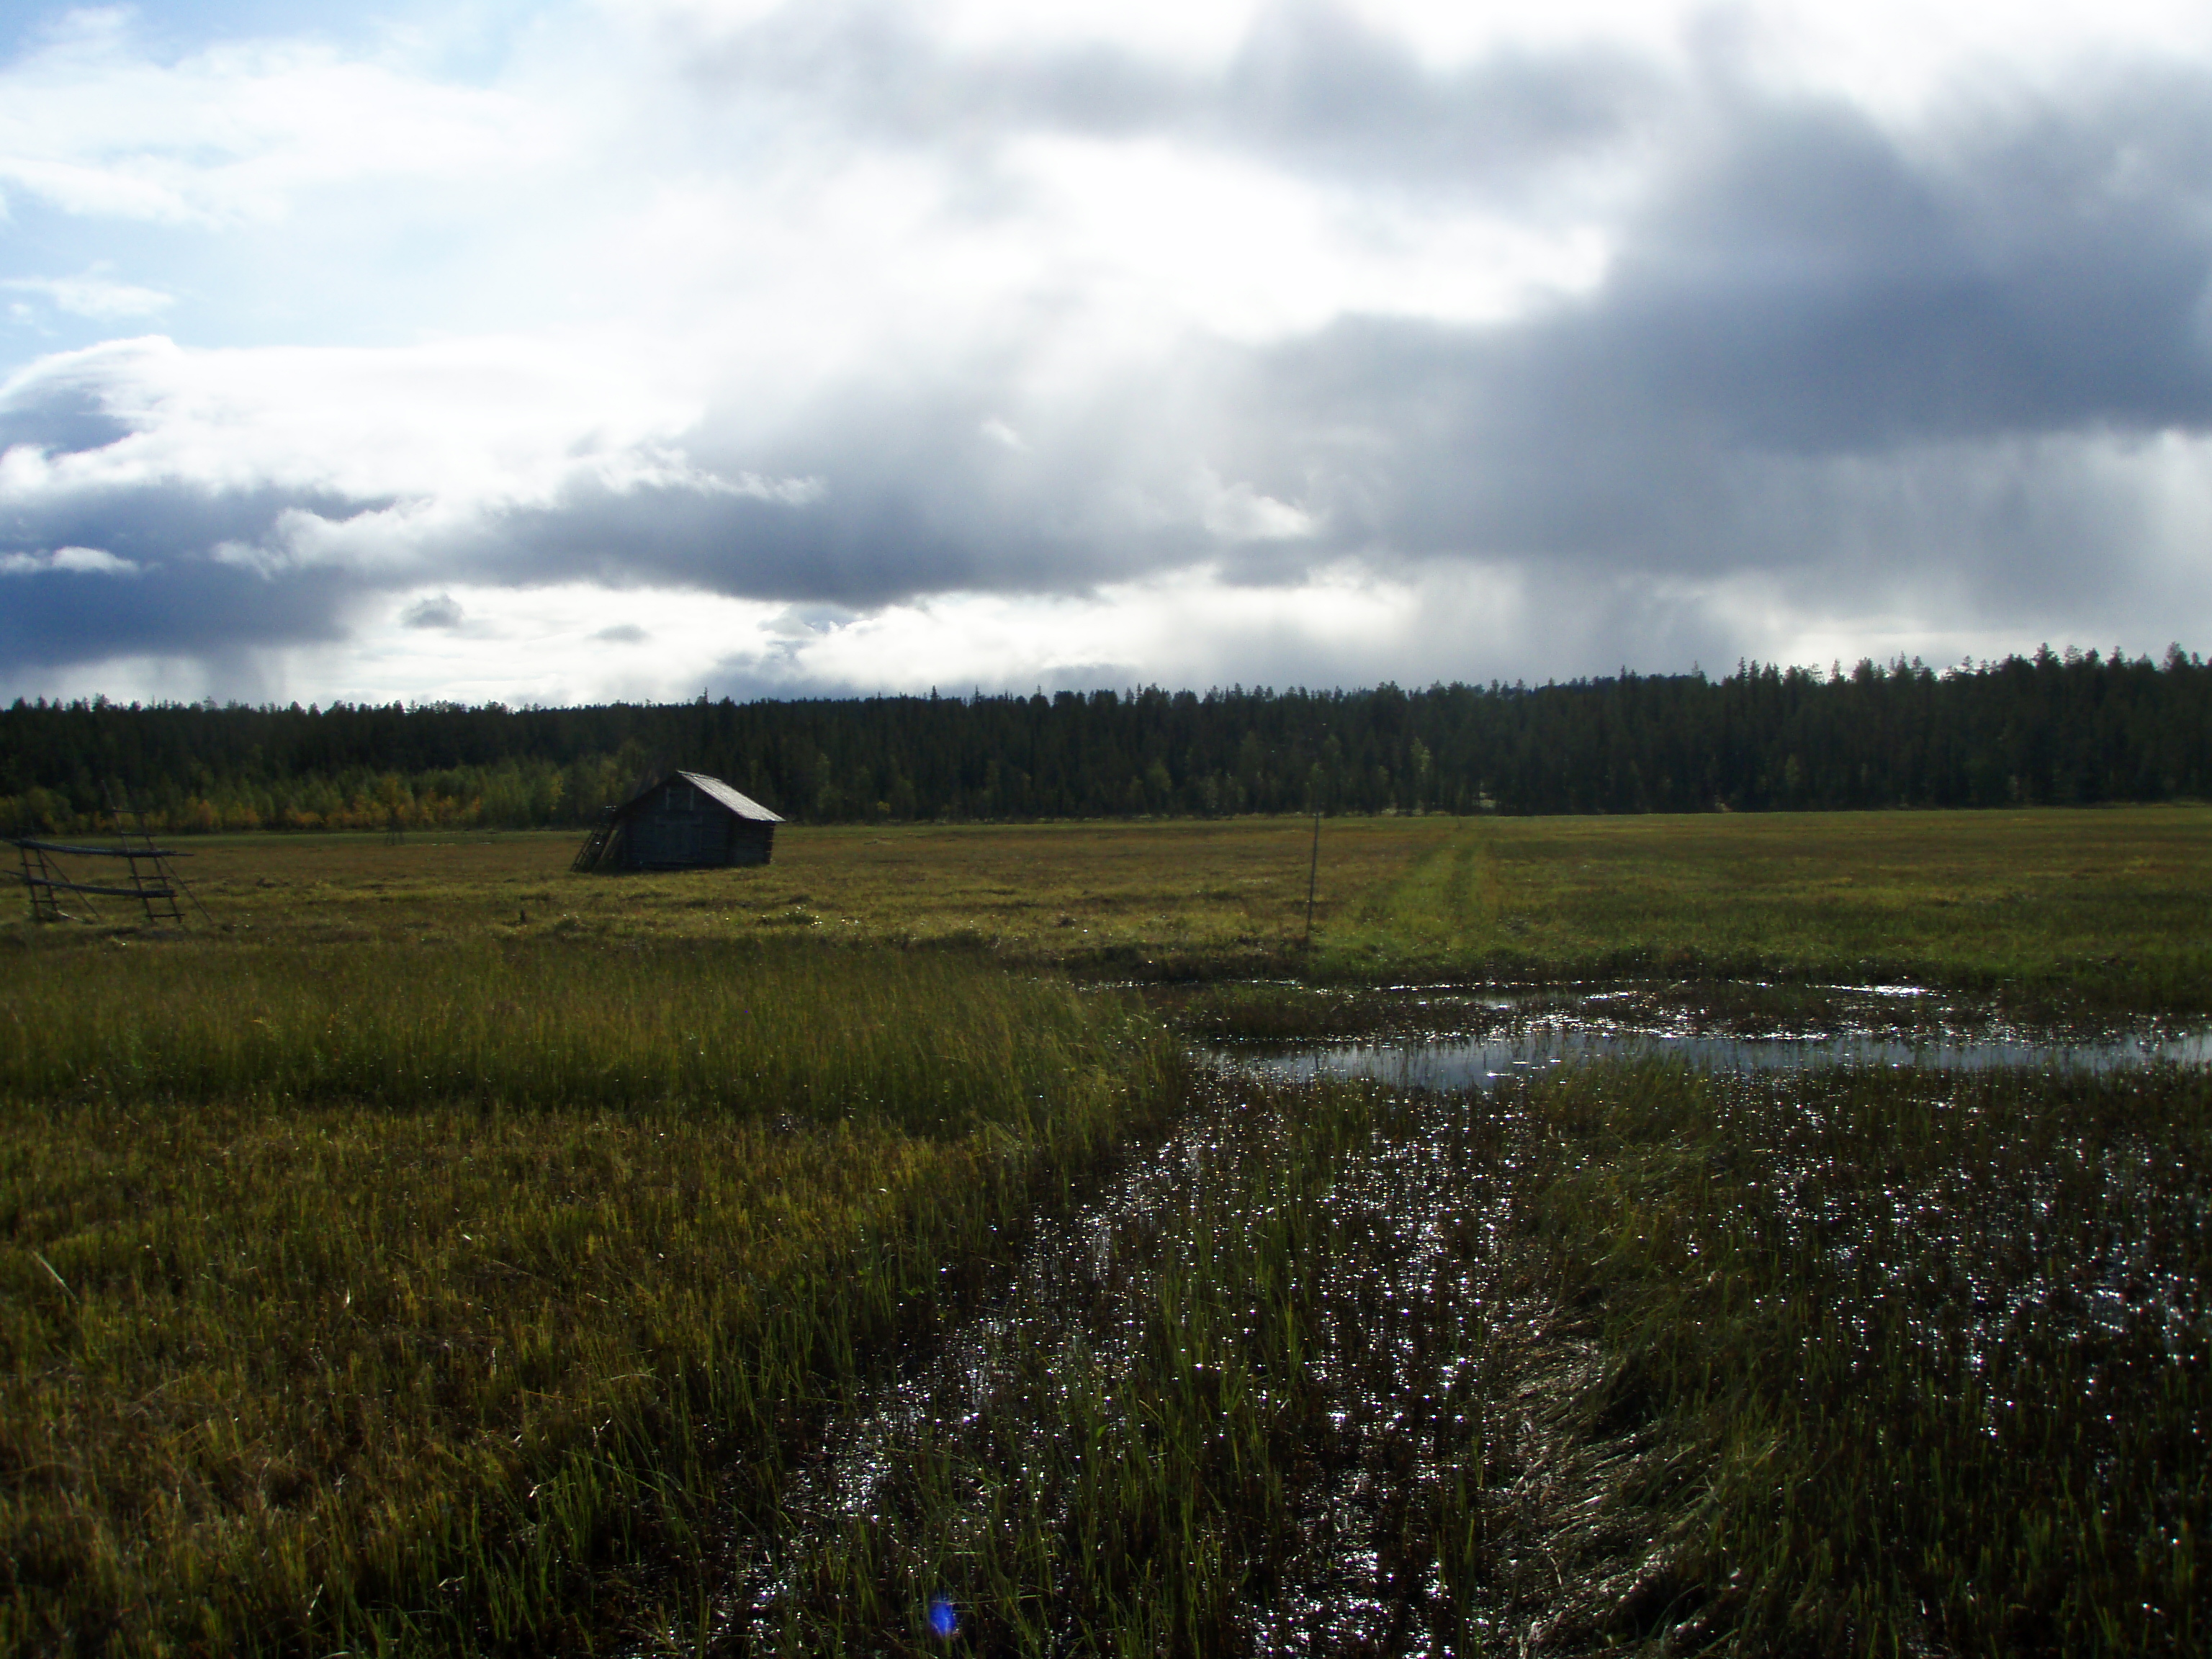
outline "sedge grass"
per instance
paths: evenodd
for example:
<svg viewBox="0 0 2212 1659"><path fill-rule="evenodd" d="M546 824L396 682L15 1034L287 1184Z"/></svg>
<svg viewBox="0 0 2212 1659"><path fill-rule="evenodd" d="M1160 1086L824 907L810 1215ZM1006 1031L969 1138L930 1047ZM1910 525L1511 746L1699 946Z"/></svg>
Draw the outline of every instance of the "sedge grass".
<svg viewBox="0 0 2212 1659"><path fill-rule="evenodd" d="M591 1646L699 1593L708 1563L768 1516L831 1390L946 1316L1066 1183L1174 1094L1172 1052L1130 1008L957 960L759 946L687 947L610 962L605 952L561 945L524 951L208 951L186 976L166 953L68 962L21 991L0 1059L0 1649L59 1652L544 1651Z"/></svg>
<svg viewBox="0 0 2212 1659"><path fill-rule="evenodd" d="M558 938L547 941L481 941L431 948L374 943L337 951L302 945L54 953L0 1012L0 1100L346 1100L391 1106L465 1100L520 1107L623 1107L679 1100L722 1113L784 1112L830 1119L861 1115L917 1133L967 1133L988 1121L1019 1133L1037 1101L1096 1059L1097 1030L1066 989L998 975L974 962L908 960L884 951L817 951L749 939L641 944L612 951Z"/></svg>
<svg viewBox="0 0 2212 1659"><path fill-rule="evenodd" d="M857 1406L840 1468L817 1483L778 1571L713 1628L730 1651L926 1653L937 1645L927 1610L948 1597L983 1651L1201 1654L1280 1651L2112 1654L2202 1651L2208 1600L2197 1557L2212 1505L2203 1424L2212 1419L2212 1256L2203 1176L2212 1146L2212 1086L2201 1073L1825 1072L1740 1079L1661 1065L1594 1064L1482 1092L1395 1098L1371 1086L1231 1084L1232 1105L1200 1121L1097 1214L1034 1259L1027 1279L934 1369Z"/></svg>
<svg viewBox="0 0 2212 1659"><path fill-rule="evenodd" d="M1372 1143L1387 1102L1374 1090L1341 1085L1308 1091L1235 1090L1035 1254L1017 1290L919 1378L868 1402L810 1504L793 1504L799 1529L730 1633L748 1651L925 1653L935 1644L928 1610L948 1601L981 1651L1183 1654L1356 1649L1366 1632L1346 1605L1380 1590L1401 1614L1431 1577L1450 1490L1495 1476L1482 1450L1490 1390L1477 1261L1489 1255L1475 1217L1424 1211L1421 1193L1395 1178L1349 1191L1346 1164ZM1422 1638L1462 1636L1449 1598L1419 1612ZM1439 1222L1443 1237L1425 1238L1418 1222Z"/></svg>
<svg viewBox="0 0 2212 1659"><path fill-rule="evenodd" d="M2212 1511L2212 1221L2203 1175L2212 1165L2212 1079L2160 1067L2095 1078L2032 1070L1950 1075L1879 1070L1720 1077L1662 1068L1594 1068L1525 1090L1542 1178L1525 1212L1561 1296L1592 1308L1613 1370L1590 1402L1598 1417L1650 1424L1703 1474L1703 1488L1676 1520L1668 1577L1683 1622L1746 1651L2124 1654L2203 1650L2209 1595L2197 1559Z"/></svg>
<svg viewBox="0 0 2212 1659"><path fill-rule="evenodd" d="M1531 981L1645 976L1919 981L2062 1008L2070 1004L2136 1012L2212 1009L2212 811L2179 807L1983 812L1917 811L1471 820L1424 842L1390 881L1340 896L1309 974L1348 980L1387 974Z"/></svg>
<svg viewBox="0 0 2212 1659"><path fill-rule="evenodd" d="M0 1646L72 1652L575 1651L625 1638L746 1644L724 1603L733 1555L768 1549L789 1568L770 1648L927 1646L925 1589L957 1583L976 1638L1198 1653L1328 1634L1350 1583L1398 1621L1376 1638L1561 1650L1646 1640L1756 1651L2104 1650L2202 1645L2205 1268L2203 1079L1846 1074L1737 1081L1605 1066L1419 1110L1358 1089L1256 1093L1173 1205L1131 1222L1103 1281L1061 1283L1000 1364L990 1411L942 1414L872 1521L785 1534L827 1420L864 1402L891 1357L926 1354L1106 1152L1182 1098L1170 1048L1128 1006L992 965L1212 974L1261 960L1346 984L1380 971L1554 977L1634 967L1927 979L2202 1008L2206 813L2166 811L1355 825L1361 862L1325 868L1316 946L1289 945L1305 842L1285 823L793 834L771 870L618 881L565 877L544 837L431 847L302 838L208 848L213 940L17 928L13 992L0 1028ZM1340 1018L1227 993L1189 1012L1228 1030ZM1396 1026L1388 999L1353 1011L1362 1026Z"/></svg>

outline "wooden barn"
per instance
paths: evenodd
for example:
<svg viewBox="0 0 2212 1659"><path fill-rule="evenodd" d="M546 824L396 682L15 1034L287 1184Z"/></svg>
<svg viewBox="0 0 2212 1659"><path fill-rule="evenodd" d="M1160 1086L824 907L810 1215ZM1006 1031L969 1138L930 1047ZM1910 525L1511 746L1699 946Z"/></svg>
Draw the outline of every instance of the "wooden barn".
<svg viewBox="0 0 2212 1659"><path fill-rule="evenodd" d="M644 786L618 807L610 808L578 855L574 867L580 871L665 871L767 864L770 860L775 826L784 820L717 778L679 769Z"/></svg>

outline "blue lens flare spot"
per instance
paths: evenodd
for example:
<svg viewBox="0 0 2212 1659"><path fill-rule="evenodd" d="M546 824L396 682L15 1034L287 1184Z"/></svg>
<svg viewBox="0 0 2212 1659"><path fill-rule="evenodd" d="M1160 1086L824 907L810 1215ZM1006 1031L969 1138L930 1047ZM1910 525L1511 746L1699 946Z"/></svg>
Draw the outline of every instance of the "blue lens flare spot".
<svg viewBox="0 0 2212 1659"><path fill-rule="evenodd" d="M959 1618L955 1606L948 1597L940 1595L932 1599L928 1611L928 1619L931 1629L940 1638L950 1638L957 1633L959 1626Z"/></svg>

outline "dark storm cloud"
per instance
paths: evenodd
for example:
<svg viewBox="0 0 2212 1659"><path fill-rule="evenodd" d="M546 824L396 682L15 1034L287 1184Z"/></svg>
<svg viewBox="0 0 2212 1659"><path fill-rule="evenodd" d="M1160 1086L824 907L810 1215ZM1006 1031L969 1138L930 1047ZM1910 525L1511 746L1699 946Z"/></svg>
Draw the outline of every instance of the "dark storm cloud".
<svg viewBox="0 0 2212 1659"><path fill-rule="evenodd" d="M106 447L131 435L132 426L111 409L110 398L118 366L131 362L139 355L130 343L48 361L0 386L0 455L20 446L53 455L81 453Z"/></svg>
<svg viewBox="0 0 2212 1659"><path fill-rule="evenodd" d="M465 618L462 608L449 593L441 592L422 599L406 608L400 619L403 626L420 629L450 629L459 627Z"/></svg>
<svg viewBox="0 0 2212 1659"><path fill-rule="evenodd" d="M129 435L130 427L108 411L95 386L65 382L42 388L43 397L0 401L0 454L17 446L27 446L52 453L82 453L106 446Z"/></svg>
<svg viewBox="0 0 2212 1659"><path fill-rule="evenodd" d="M337 520L390 504L276 487L226 490L173 478L149 482L46 489L0 502L0 561L40 562L63 547L95 548L137 568L129 578L91 570L17 568L0 577L0 666L52 666L138 653L169 655L220 654L242 647L303 643L343 637L344 609L358 583L337 569L266 574L219 556L218 550L274 546L283 516L297 510ZM73 374L42 376L0 403L0 434L9 449L21 446L49 455L88 455L131 436L131 426L112 415L97 372L89 367Z"/></svg>
<svg viewBox="0 0 2212 1659"><path fill-rule="evenodd" d="M746 474L815 483L780 495L648 486L619 489L579 481L551 504L507 511L453 541L450 553L496 580L582 578L614 585L678 584L757 598L867 607L945 591L1070 592L1204 556L1213 543L1182 502L1192 469L1190 416L1172 410L1212 398L1212 384L1233 356L1195 347L1173 374L1182 390L1173 393L1155 378L1097 385L1037 412L1018 451L986 433L997 411L1018 410L1018 363L975 363L933 381L896 390L860 380L825 392L767 441L738 441L717 413L685 440L692 460L727 477ZM1133 513L1129 503L1149 490L1177 492L1171 513Z"/></svg>
<svg viewBox="0 0 2212 1659"><path fill-rule="evenodd" d="M1671 88L1650 65L1613 48L1509 52L1464 67L1431 70L1402 43L1328 8L1296 5L1264 15L1216 88L1211 88L1190 125L1231 143L1282 157L1304 170L1424 188L1467 188L1521 198L1542 181L1547 163L1587 157L1640 131L1674 100Z"/></svg>
<svg viewBox="0 0 2212 1659"><path fill-rule="evenodd" d="M241 647L304 644L343 637L342 617L353 584L333 570L295 571L273 580L234 567L198 560L172 562L127 576L60 570L0 576L0 664L9 667L51 667L131 654L222 657Z"/></svg>
<svg viewBox="0 0 2212 1659"><path fill-rule="evenodd" d="M349 502L325 494L270 489L228 493L168 483L125 489L83 491L33 508L11 507L0 523L0 557L44 555L70 546L96 548L138 567L133 577L59 569L0 575L0 667L56 666L126 654L213 655L245 648L303 644L344 637L348 609L362 590L358 577L336 568L257 568L219 556L216 550L272 544L281 515L301 510L338 520L377 504Z"/></svg>
<svg viewBox="0 0 2212 1659"><path fill-rule="evenodd" d="M273 547L282 540L277 527L283 515L297 510L335 522L391 506L389 500L358 500L326 492L267 486L248 489L220 489L189 483L166 480L57 491L33 503L0 504L0 554L41 551L68 545L94 547L148 567L206 562L220 547Z"/></svg>
<svg viewBox="0 0 2212 1659"><path fill-rule="evenodd" d="M1510 388L1516 396L1560 385L1587 390L1595 369L1614 364L1646 401L1638 421L1659 407L1694 411L1718 441L1804 453L2104 425L2135 428L2203 424L2212 407L2205 337L2212 132L2199 118L2212 88L2203 79L2144 75L2073 108L1993 112L1958 132L1904 145L1845 108L1749 103L1735 112L1721 143L1653 205L1590 313L1524 332Z"/></svg>
<svg viewBox="0 0 2212 1659"><path fill-rule="evenodd" d="M1688 144L1634 220L1598 289L1501 326L1355 317L1271 349L1207 344L1146 385L1103 388L1020 425L1034 453L1012 459L975 439L981 416L1019 395L990 370L893 401L865 384L832 399L767 453L732 452L727 464L825 479L824 498L806 507L646 491L574 501L502 526L515 568L555 548L574 569L865 605L947 589L1072 590L1214 555L1242 581L1293 580L1319 561L1352 552L1387 562L1461 554L1575 563L1588 574L1705 578L1756 568L1844 594L1871 571L1951 563L1967 585L2007 576L2015 606L2079 599L2144 536L2144 507L2068 442L2206 427L2212 419L2206 280L2212 267L2212 138L2191 113L2212 102L2212 83L2150 70L2077 88L2072 99L1955 111L1942 126L1902 138L1838 103L1762 98L1717 82ZM1114 514L1132 495L1173 495L1177 461L1198 457L1258 491L1314 509L1325 528L1316 538L1233 543Z"/></svg>
<svg viewBox="0 0 2212 1659"><path fill-rule="evenodd" d="M2015 481L2011 519L1988 500L1990 453L2055 440L2204 430L2212 420L2206 286L2212 258L2212 136L2187 113L2206 107L2212 84L2145 75L2074 106L1987 114L1915 148L1837 106L1733 100L1708 141L1630 228L1607 281L1594 294L1507 327L1468 329L1419 321L1349 319L1261 356L1242 391L1237 419L1256 472L1269 449L1324 479L1338 535L1407 555L1476 550L1575 557L1647 570L1693 571L1747 562L1816 563L1850 551L1856 531L1896 507L1867 476L1885 469L1912 482L1924 530L1963 531L2032 539L2039 522L2087 551L2137 528L2133 514L2063 465Z"/></svg>
<svg viewBox="0 0 2212 1659"><path fill-rule="evenodd" d="M621 492L591 484L572 488L552 505L514 509L457 538L455 551L487 580L517 582L561 578L589 580L613 586L678 585L770 599L849 598L869 604L921 589L957 585L976 568L976 547L950 539L928 525L917 487L902 495L872 497L857 483L860 499L840 501L835 509L686 489L642 487Z"/></svg>
<svg viewBox="0 0 2212 1659"><path fill-rule="evenodd" d="M1503 326L1352 317L1272 349L1212 348L1154 391L1164 416L1136 417L1136 396L1057 416L1079 425L1054 489L1008 492L986 474L991 458L944 441L970 433L988 388L951 386L934 405L872 406L865 387L817 438L757 465L822 475L831 491L819 512L699 505L684 570L708 582L864 604L944 587L1069 587L1135 574L1209 550L1095 521L1089 508L1133 480L1166 481L1133 451L1171 422L1176 449L1324 517L1323 537L1230 549L1230 569L1247 580L1289 579L1317 559L1352 550L1387 560L1468 553L1565 560L1649 576L1776 568L1854 581L1868 560L1957 559L1963 577L1993 558L2060 597L2076 589L2083 560L2122 552L2142 529L2142 507L2056 441L2203 430L2212 416L2207 276L2212 263L2212 81L2155 64L2099 70L2053 94L1990 94L1902 134L1839 100L1762 94L1710 64L1698 84L1662 98L1656 76L1607 57L1508 57L1437 75L1391 41L1322 9L1291 9L1267 16L1225 71L1210 79L1169 73L1104 48L985 61L951 58L879 9L781 17L725 49L723 75L840 77L841 106L925 137L1029 124L1235 134L1309 170L1358 167L1416 192L1489 160L1532 161L1610 141L1668 105L1667 153L1598 289ZM846 48L868 25L880 52Z"/></svg>
<svg viewBox="0 0 2212 1659"><path fill-rule="evenodd" d="M1169 562L1163 540L1194 552L1201 538L1188 532L1165 538L1133 532L1123 544L1072 534L939 498L925 479L871 474L859 458L847 463L845 488L799 505L679 489L574 490L556 506L507 512L454 543L479 579L518 581L581 578L612 586L686 586L753 598L872 606L945 591L1073 591Z"/></svg>

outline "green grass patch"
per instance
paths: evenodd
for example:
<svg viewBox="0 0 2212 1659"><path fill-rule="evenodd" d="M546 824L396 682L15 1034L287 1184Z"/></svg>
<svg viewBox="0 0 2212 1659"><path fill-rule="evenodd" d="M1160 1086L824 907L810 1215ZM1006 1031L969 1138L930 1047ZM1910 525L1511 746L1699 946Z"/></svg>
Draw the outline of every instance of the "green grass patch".
<svg viewBox="0 0 2212 1659"><path fill-rule="evenodd" d="M2212 1007L2212 811L2196 807L2093 811L1718 815L1674 817L1463 820L1413 848L1401 872L1335 905L1307 973L1316 977L1426 976L1542 981L1650 976L1915 981L2050 1005L2148 1011Z"/></svg>
<svg viewBox="0 0 2212 1659"><path fill-rule="evenodd" d="M1312 938L1304 926L1311 821L1290 818L998 825L787 828L769 867L629 877L571 875L572 838L538 833L408 840L334 835L202 838L182 866L224 937L307 946L460 945L556 939L612 945L795 935L815 944L949 947L1025 969L1056 968L1091 979L1154 981L1288 978L1346 985L1424 978L1531 982L1654 976L1917 981L2052 1007L2207 1012L2212 998L2212 807L1529 818L1371 817L1324 821ZM0 933L46 959L72 931L8 920ZM129 933L119 903L100 902Z"/></svg>
<svg viewBox="0 0 2212 1659"><path fill-rule="evenodd" d="M1201 1653L1347 1641L1358 1606L1389 1613L1376 1644L1561 1651L1644 1642L1745 1651L2121 1651L2202 1648L2207 1473L2209 1085L2202 1074L1839 1073L1725 1079L1657 1067L1590 1067L1451 1099L1222 1083L1194 1119L1192 1077L1156 1014L1070 979L1192 980L1157 1001L1187 1032L1239 1038L1407 1033L1439 1018L1415 981L1759 975L1734 1018L1791 1024L1833 982L1906 978L2054 1010L2212 1008L2212 811L2183 809L1739 818L1328 822L1313 943L1303 938L1310 821L789 830L769 869L625 879L568 875L568 837L211 841L188 867L214 918L191 935L10 925L0 1073L0 1648L74 1653L556 1652L735 1641L745 1562L780 1564L757 1642L783 1650L928 1650L927 1595L956 1589L982 1646ZM881 1503L856 1520L820 1498L822 1458L890 1385L993 1330L986 1396L965 1373L890 1458ZM1176 1164L1035 1285L1008 1273L1152 1128L1176 1122Z"/></svg>

